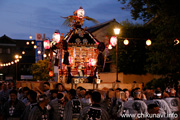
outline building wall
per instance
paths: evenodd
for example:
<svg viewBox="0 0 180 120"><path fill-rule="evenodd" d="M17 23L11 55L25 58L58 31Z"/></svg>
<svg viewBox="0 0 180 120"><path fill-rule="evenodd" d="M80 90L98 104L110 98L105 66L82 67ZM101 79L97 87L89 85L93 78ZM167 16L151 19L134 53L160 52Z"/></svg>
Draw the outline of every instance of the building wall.
<svg viewBox="0 0 180 120"><path fill-rule="evenodd" d="M17 71L17 79L20 80L20 75L30 75L31 73L31 67L32 63L35 63L35 53L34 44L31 44L31 42L32 41L35 43L35 40L28 40L22 40L12 39L5 35L1 37L0 38L0 64L4 63L8 63L14 61L15 61L15 55L17 54L22 56L22 57L17 64L17 66L15 63L9 66L0 66L0 73L4 74L3 75L3 78L1 75L1 79L5 80L6 79L16 79L16 69ZM26 43L27 41L30 43L28 46ZM22 51L25 51L25 53L23 56ZM11 50L8 50L9 49Z"/></svg>
<svg viewBox="0 0 180 120"><path fill-rule="evenodd" d="M125 84L132 83L135 81L138 83L142 83L143 82L145 84L155 78L157 79L161 77L160 75L156 75L150 74L142 75L128 74L126 75L122 73L118 73L118 80L122 81L120 82ZM101 73L99 74L101 81L102 79L104 83L115 82L116 80L116 73L114 72L112 73Z"/></svg>

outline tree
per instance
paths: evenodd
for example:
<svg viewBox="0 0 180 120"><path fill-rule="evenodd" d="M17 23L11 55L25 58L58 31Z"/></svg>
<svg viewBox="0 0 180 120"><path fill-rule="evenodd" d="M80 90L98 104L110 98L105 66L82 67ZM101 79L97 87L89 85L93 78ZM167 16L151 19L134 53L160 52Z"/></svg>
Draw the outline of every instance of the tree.
<svg viewBox="0 0 180 120"><path fill-rule="evenodd" d="M158 74L164 75L165 79L166 78L168 77L171 81L173 79L177 82L180 71L180 54L179 56L180 48L179 50L180 46L179 44L175 44L174 41L176 38L180 38L179 30L180 28L180 13L179 9L178 0L126 0L117 0L119 1L123 4L125 5L123 9L130 9L133 19L141 19L147 22L146 26L147 25L151 27L151 32L155 35L152 39L153 43L148 52L147 67L146 67L148 72Z"/></svg>
<svg viewBox="0 0 180 120"><path fill-rule="evenodd" d="M32 66L32 72L34 79L38 80L47 81L51 79L51 77L49 77L49 73L48 66L49 61L46 59L44 60L39 60L36 64L35 62Z"/></svg>

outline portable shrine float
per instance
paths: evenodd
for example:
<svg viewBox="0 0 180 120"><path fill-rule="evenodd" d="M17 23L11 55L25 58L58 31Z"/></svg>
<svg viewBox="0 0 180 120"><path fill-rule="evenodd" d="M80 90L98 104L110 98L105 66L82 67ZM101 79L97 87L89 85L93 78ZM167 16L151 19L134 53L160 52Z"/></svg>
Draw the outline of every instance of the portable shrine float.
<svg viewBox="0 0 180 120"><path fill-rule="evenodd" d="M72 16L65 17L66 21L64 23L73 28L65 35L65 37L61 36L60 38L60 34L58 31L54 33L52 42L44 43L45 44L51 44L51 48L46 47L50 49L50 51L49 68L51 72L51 70L52 62L55 61L54 66L58 66L59 72L59 76L67 76L67 83L75 82L76 83L93 82L94 78L97 78L97 73L98 69L103 67L104 65L104 56L102 53L105 49L105 45L104 43L97 40L90 32L86 30L86 28L87 27L83 28L82 27L84 20L93 20L94 22L98 22L93 19L86 16L84 16L84 11L81 7L77 10L76 10ZM53 59L53 52L55 51L56 55Z"/></svg>

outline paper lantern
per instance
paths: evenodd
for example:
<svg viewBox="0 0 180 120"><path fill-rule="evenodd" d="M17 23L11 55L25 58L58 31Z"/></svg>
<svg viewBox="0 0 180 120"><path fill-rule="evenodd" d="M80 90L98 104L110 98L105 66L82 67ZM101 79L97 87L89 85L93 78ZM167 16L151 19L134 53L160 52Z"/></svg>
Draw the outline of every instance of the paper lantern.
<svg viewBox="0 0 180 120"><path fill-rule="evenodd" d="M112 36L110 39L110 42L111 46L115 46L117 43L117 37L116 36Z"/></svg>
<svg viewBox="0 0 180 120"><path fill-rule="evenodd" d="M77 10L77 17L79 18L83 18L85 13L84 9L81 7Z"/></svg>
<svg viewBox="0 0 180 120"><path fill-rule="evenodd" d="M126 39L122 42L126 45L130 44L129 43L129 40Z"/></svg>
<svg viewBox="0 0 180 120"><path fill-rule="evenodd" d="M149 46L152 44L151 40L149 39L146 41L146 45Z"/></svg>
<svg viewBox="0 0 180 120"><path fill-rule="evenodd" d="M176 45L180 43L180 41L177 39L174 40L174 45Z"/></svg>
<svg viewBox="0 0 180 120"><path fill-rule="evenodd" d="M46 49L50 49L50 41L49 40L45 40L44 43L44 48Z"/></svg>
<svg viewBox="0 0 180 120"><path fill-rule="evenodd" d="M56 31L53 35L53 41L57 43L61 42L60 41L60 37L61 39L59 31Z"/></svg>
<svg viewBox="0 0 180 120"><path fill-rule="evenodd" d="M89 65L91 66L95 66L96 64L96 60L91 58L90 60L89 58Z"/></svg>
<svg viewBox="0 0 180 120"><path fill-rule="evenodd" d="M49 76L52 77L53 77L53 71L49 71Z"/></svg>

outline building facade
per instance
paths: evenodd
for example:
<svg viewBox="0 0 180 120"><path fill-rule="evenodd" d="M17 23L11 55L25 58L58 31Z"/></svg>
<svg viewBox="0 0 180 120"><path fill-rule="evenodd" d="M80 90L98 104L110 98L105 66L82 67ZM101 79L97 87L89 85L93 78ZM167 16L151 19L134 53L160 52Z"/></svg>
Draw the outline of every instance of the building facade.
<svg viewBox="0 0 180 120"><path fill-rule="evenodd" d="M32 78L31 67L34 62L35 64L36 54L36 49L34 49L34 47L36 48L36 41L34 40L26 40L12 39L9 37L5 35L4 34L1 38L0 36L0 79L3 80L15 80L28 79ZM15 54L19 56L19 58L15 58ZM14 61L18 59L20 60L16 61Z"/></svg>

